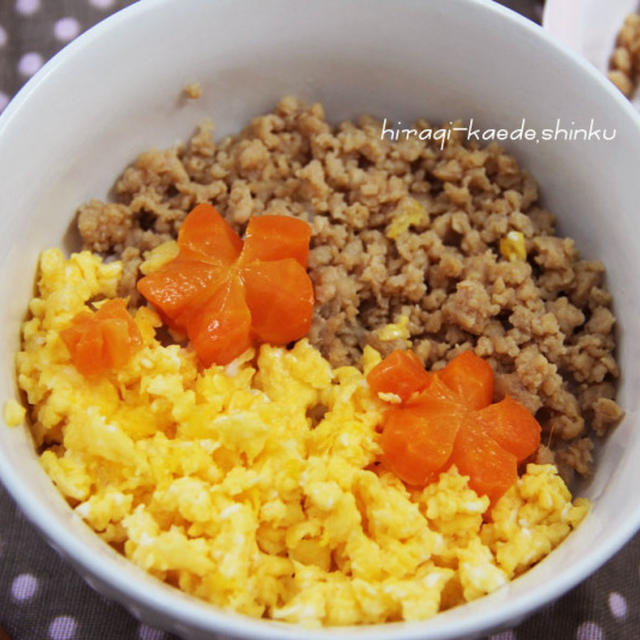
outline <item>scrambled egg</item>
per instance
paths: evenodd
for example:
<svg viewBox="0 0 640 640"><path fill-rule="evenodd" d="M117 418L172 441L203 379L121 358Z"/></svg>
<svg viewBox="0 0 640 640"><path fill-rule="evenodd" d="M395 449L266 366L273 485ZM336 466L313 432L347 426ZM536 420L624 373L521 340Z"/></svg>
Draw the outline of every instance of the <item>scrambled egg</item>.
<svg viewBox="0 0 640 640"><path fill-rule="evenodd" d="M396 340L402 340L408 348L411 344L409 326L409 317L403 314L396 323L388 324L377 331L378 338L382 341L389 342Z"/></svg>
<svg viewBox="0 0 640 640"><path fill-rule="evenodd" d="M428 216L423 205L414 198L406 197L401 200L399 204L392 213L392 220L386 230L386 236L390 239L396 239L408 230L411 226L423 224L428 221Z"/></svg>
<svg viewBox="0 0 640 640"><path fill-rule="evenodd" d="M527 255L525 241L523 233L519 231L511 230L504 237L500 238L499 245L499 249L502 256L512 262L519 260L526 260Z"/></svg>
<svg viewBox="0 0 640 640"><path fill-rule="evenodd" d="M588 512L587 501L574 501L552 465L529 465L526 473L493 508L492 519L486 518L489 500L475 494L454 467L424 490L409 490L399 479L375 465L380 452L378 427L385 405L369 391L363 372L353 366L335 369L304 339L291 350L265 345L226 366L200 370L192 352L177 345L162 346L154 337L161 320L151 309L141 308L134 314L145 344L124 368L90 382L75 369L59 333L87 301L114 296L122 264L106 263L86 251L67 259L55 248L42 254L37 296L30 303L31 318L23 325L23 348L17 357L19 385L27 395L36 443L45 447L40 462L73 508L102 538L153 575L222 608L312 626L424 619L442 610L496 590L550 552ZM362 361L365 373L381 360L378 353L367 348Z"/></svg>
<svg viewBox="0 0 640 640"><path fill-rule="evenodd" d="M23 424L26 414L26 409L14 399L10 399L5 404L3 408L3 416L5 421L8 426L18 426Z"/></svg>
<svg viewBox="0 0 640 640"><path fill-rule="evenodd" d="M147 253L145 261L140 266L140 270L143 275L148 275L161 269L166 264L178 256L179 252L179 244L175 241L167 241L159 245Z"/></svg>

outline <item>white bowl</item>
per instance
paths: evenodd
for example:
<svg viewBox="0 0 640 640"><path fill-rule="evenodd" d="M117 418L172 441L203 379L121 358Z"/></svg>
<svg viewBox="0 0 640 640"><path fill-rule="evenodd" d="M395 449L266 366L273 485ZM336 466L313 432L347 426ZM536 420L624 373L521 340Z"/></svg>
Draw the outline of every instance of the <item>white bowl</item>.
<svg viewBox="0 0 640 640"><path fill-rule="evenodd" d="M628 415L603 448L593 482L583 492L594 502L591 514L552 555L504 590L426 621L340 630L341 638L445 639L471 636L512 624L569 589L606 561L640 526L640 505L634 494L640 482L639 366L640 346L640 272L637 231L637 168L640 164L640 120L628 103L589 65L562 48L537 26L496 4L482 0L360 0L301 3L295 1L153 0L133 5L84 34L46 65L25 87L0 117L0 211L0 245L2 320L0 331L0 397L15 396L13 361L18 344L19 325L31 291L38 252L64 242L76 205L92 197L105 197L119 171L142 150L186 138L199 119L212 116L218 136L238 129L253 115L270 109L287 92L323 102L331 121L367 112L405 123L425 114L432 120L473 117L479 126L517 129L523 117L532 128L554 127L556 119L618 130L612 142L515 142L507 144L540 181L545 204L560 217L560 231L574 237L585 255L605 261L619 319L619 361L623 374L618 398ZM95 588L118 601L143 620L189 638L210 637L211 631L242 638L300 638L300 628L225 613L152 579L99 540L67 506L40 467L25 429L0 428L0 477L26 515ZM192 79L202 82L203 98L189 104L178 98L181 88ZM303 631L308 640L336 637L336 629Z"/></svg>

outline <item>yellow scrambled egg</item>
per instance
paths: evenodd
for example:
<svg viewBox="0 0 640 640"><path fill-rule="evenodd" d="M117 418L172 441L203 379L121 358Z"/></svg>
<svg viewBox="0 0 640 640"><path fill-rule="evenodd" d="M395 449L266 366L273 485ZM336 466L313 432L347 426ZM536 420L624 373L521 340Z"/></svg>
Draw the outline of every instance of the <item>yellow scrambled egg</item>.
<svg viewBox="0 0 640 640"><path fill-rule="evenodd" d="M511 230L504 237L500 238L499 245L499 249L502 256L512 262L519 260L526 260L527 255L525 242L523 233L519 231Z"/></svg>
<svg viewBox="0 0 640 640"><path fill-rule="evenodd" d="M402 199L399 204L393 212L391 221L386 230L386 236L391 239L396 239L405 232L413 225L419 225L424 223L429 219L423 205L414 198L407 197Z"/></svg>
<svg viewBox="0 0 640 640"><path fill-rule="evenodd" d="M587 501L574 501L552 465L529 465L526 473L494 507L492 520L482 519L490 501L475 494L454 467L424 490L409 490L395 475L377 470L379 426L384 404L369 391L363 372L353 366L333 369L305 339L290 350L266 345L226 366L199 370L193 353L177 345L162 346L154 337L160 318L146 307L134 315L145 344L124 368L91 382L76 371L59 333L89 300L114 296L121 263L105 264L87 251L65 259L58 249L42 254L37 296L30 303L31 318L23 325L23 348L17 357L19 385L27 395L36 443L44 446L41 464L75 510L97 534L151 574L222 608L309 625L339 625L429 618L439 611L496 590L550 552L587 513ZM369 348L362 359L365 372L375 365L381 357Z"/></svg>

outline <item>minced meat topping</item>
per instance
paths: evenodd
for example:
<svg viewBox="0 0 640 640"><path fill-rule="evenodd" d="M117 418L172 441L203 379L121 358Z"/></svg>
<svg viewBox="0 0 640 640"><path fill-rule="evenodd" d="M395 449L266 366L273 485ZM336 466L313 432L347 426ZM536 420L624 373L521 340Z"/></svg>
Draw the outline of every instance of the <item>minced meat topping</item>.
<svg viewBox="0 0 640 640"><path fill-rule="evenodd" d="M535 413L543 428L543 443L537 457L541 462L555 461L566 476L589 473L593 435L602 435L623 416L614 399L618 369L615 358L614 318L602 262L581 259L573 240L555 235L555 217L539 205L536 181L496 144L482 149L453 131L446 146L434 141L381 139L381 122L368 116L333 126L326 121L323 108L287 96L267 115L256 117L240 134L214 142L211 122L202 123L188 143L170 149L146 151L126 169L115 185L116 202L91 201L79 208L78 225L86 249L123 259L125 267L118 291L135 305L143 303L135 288L144 254L161 243L175 238L185 214L199 202L212 202L240 233L252 215L281 214L302 217L313 226L308 270L315 286L316 304L309 340L336 366L358 362L366 343L385 353L406 346L406 339L381 336L382 328L405 317L413 349L427 367L437 369L467 347L488 360L496 373L496 397L509 393ZM518 250L505 251L504 238L518 238ZM415 129L427 129L430 123L420 120Z"/></svg>

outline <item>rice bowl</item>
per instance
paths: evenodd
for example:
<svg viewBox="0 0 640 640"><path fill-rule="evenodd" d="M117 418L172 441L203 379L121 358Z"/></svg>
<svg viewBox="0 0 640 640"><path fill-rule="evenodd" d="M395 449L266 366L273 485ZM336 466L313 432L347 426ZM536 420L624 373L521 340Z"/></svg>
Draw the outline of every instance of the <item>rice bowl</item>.
<svg viewBox="0 0 640 640"><path fill-rule="evenodd" d="M560 162L564 154L575 159L574 152L569 145L560 144L551 146L540 145L535 149L524 148L518 153L543 185L545 204L556 211L561 219L563 231L573 236L589 257L602 258L609 268L609 283L617 302L616 314L621 324L620 364L627 377L620 387L619 401L629 412L630 417L619 427L602 452L601 462L594 480L585 493L593 501L594 509L591 515L554 556L553 565L576 561L583 556L582 551L597 541L598 552L591 551L580 566L573 565L571 570L563 570L562 577L543 589L544 596L538 590L548 571L543 563L512 586L505 605L496 610L494 601L503 599L504 594L497 594L495 599L469 605L465 613L459 610L454 617L446 613L439 620L437 629L426 624L397 627L392 630L396 637L428 636L429 632L443 637L452 637L504 623L507 617L513 619L534 605L556 595L596 566L635 530L638 518L631 509L621 508L625 498L620 483L627 485L634 482L634 471L627 454L622 455L622 447L633 441L631 426L635 407L633 398L628 390L632 387L635 374L631 365L635 339L634 316L626 307L631 296L624 293L626 270L635 263L624 225L631 225L632 217L630 203L625 201L625 189L604 192L598 190L585 199L579 189L569 189L584 179L588 167L592 168L602 162L597 152L586 145L582 146L580 162ZM56 174L45 173L40 189L48 188L49 211L55 212L49 227L35 223L27 248L24 235L26 253L20 253L20 262L28 255L34 262L37 252L56 243L51 240L61 239L69 217L69 207L96 194L106 194L112 176L138 152L152 144L170 144L177 137L185 138L193 121L204 115L212 115L223 133L232 131L251 114L263 110L291 87L294 70L290 68L287 79L276 73L269 75L269 87L262 85L256 93L259 97L249 105L246 94L246 82L241 83L236 93L228 85L222 93L238 97L228 101L229 109L211 104L189 105L190 112L161 108L155 111L149 108L150 104L170 104L167 98L184 84L184 72L177 69L173 79L167 79L150 92L146 102L137 94L134 85L128 89L133 92L131 103L138 104L150 114L142 128L137 128L134 136L115 144L115 138L110 142L106 139L122 126L125 121L137 114L114 109L112 104L107 111L98 105L103 96L97 96L94 115L102 118L104 130L111 133L105 137L105 152L91 169L90 176L80 171L80 159L86 158L89 150L80 140L69 143L64 157L72 160L50 164ZM91 543L80 523L73 523L74 536L85 542L68 549L77 563L90 567L94 582L118 584L118 589L107 588L107 592L125 599L133 597L137 613L148 619L153 618L155 624L162 623L184 635L191 634L194 638L211 624L217 629L236 634L246 633L255 637L268 637L269 633L287 634L286 629L272 627L204 610L198 604L191 602L183 605L183 613L179 614L171 603L188 601L171 595L163 605L166 616L164 620L156 618L147 607L151 602L165 593L160 587L144 582L144 578L121 564L119 559L104 549L92 551ZM418 33L410 28L411 16L416 17L412 12L433 11L429 16L433 20L452 20L461 35L468 29L474 29L466 21L469 16L475 16L486 26L496 21L508 20L512 29L511 36L507 33L497 46L511 47L517 34L533 45L534 51L544 60L547 55L552 59L562 59L567 69L575 74L569 85L577 92L589 87L593 92L583 91L590 97L585 106L585 117L595 116L604 125L614 125L614 120L608 113L615 112L615 126L636 132L635 118L627 107L610 93L593 75L572 58L560 53L532 27L497 8L481 3L464 3L466 13L464 19L456 12L441 13L436 9L417 9L409 5L401 20L402 24L391 21L388 28L404 35L394 41L400 42L407 38L407 31L417 37ZM388 71L385 76L391 93L400 86L405 86L403 103L416 105L403 111L396 119L407 119L427 111L436 118L448 117L454 100L461 99L456 108L461 118L470 117L473 111L489 121L488 105L495 105L495 100L471 78L464 79L465 91L446 84L449 68L437 72L431 68L428 80L429 92L423 89L422 96L416 95L415 84L407 83L406 75ZM55 522L68 522L69 514L67 507L48 489L32 455L33 478L27 480L22 472L3 478L27 513L47 529L56 544L67 546L66 536ZM57 65L60 67L55 94L64 100L64 83L72 81L71 77L65 75L61 57L48 66L39 77L41 84L37 85L38 77L5 113L2 120L3 144L8 145L20 141L28 144L29 138L41 133L35 120L29 121L29 126L21 127L22 134L18 139L12 125L20 118L27 118L45 96L45 91L54 89L50 79ZM386 114L398 109L396 101L389 99L389 91L374 99L370 90L365 90L364 84L358 89L326 96L320 95L333 119L348 117L363 111ZM126 29L127 17L146 10L144 4L125 12L85 38L79 40L64 53L67 58L73 58L73 54L89 44L92 36L108 45L110 24L115 29ZM4 287L16 287L6 291L6 299L17 301L11 310L14 329L29 288L26 274L19 278L20 270L15 270L10 278L5 279ZM17 177L10 196L16 211L38 211L37 201L45 197L44 191L36 193L34 189L25 189L21 179ZM605 202L620 212L618 222L610 231L618 250L612 253L610 242L605 243L595 231L600 228L598 211L604 208ZM78 123L76 109L68 102L69 110L61 109L57 117L65 113L63 121L47 122L46 128L52 133L52 143L60 135L71 141L71 119ZM51 499L51 506L59 515L60 521L43 522L38 515L39 508L32 501L36 485ZM626 167L630 166L634 151L630 140L632 134L626 139L616 138L617 158L626 158L628 162L619 166L616 174L623 184L628 174ZM12 432L3 436L3 442L10 443L3 450L13 450L21 461L28 460L29 442L25 437ZM531 119L540 126L559 115L570 119L575 116L568 105L564 105L565 113L554 114L546 105L539 105ZM494 106L495 118L504 120L506 126L520 120L520 112L509 120L509 111L523 111L524 104L515 104L510 96L511 104ZM199 69L196 60L186 59L175 67L189 66L201 78L214 77L210 59L201 61ZM154 21L164 22L170 12L170 4L157 4L158 10L150 14L144 29L163 28ZM606 521L610 514L604 515L607 504L614 508L616 513L625 513L625 522L620 522L612 529L601 529L599 523ZM132 593L130 581L123 580L123 575L137 575L136 579L147 585L144 593ZM548 91L561 91L558 85L552 83L551 87L531 69L531 86L546 86ZM340 66L333 68L336 87L344 88L350 86ZM304 20L296 24L296 31L283 38L283 42L300 38L308 21ZM12 353L16 348L15 340L7 333L5 344L6 362L10 362ZM233 22L232 16L223 11L236 12L221 5L215 8L221 13L216 16L230 26ZM13 232L13 237L19 237L20 215L5 222ZM373 57L368 68L385 69L384 60ZM365 69L365 62L356 55L353 68ZM306 97L321 93L320 86L326 87L328 83L319 83ZM366 630L371 635L388 633L382 627ZM339 25L334 23L329 30L335 39L340 32ZM507 71L516 60L505 57L503 71ZM236 112L232 119L232 111L246 102L246 113ZM361 14L359 24L363 27L368 26L366 14ZM319 45L306 33L310 49ZM6 268L19 256L9 254ZM189 58L192 53L174 46L174 51L180 51ZM81 77L81 69L74 69L74 81ZM320 70L306 67L305 76L312 70L311 77ZM477 49L464 54L477 57L481 55ZM425 70L421 64L419 69L414 65L416 77ZM572 218L572 211L581 211L581 218ZM229 76L220 75L217 80L230 82ZM566 170L561 176L556 169L561 164ZM8 378L6 396L10 395L11 383ZM473 100L464 101L463 95L473 95ZM206 101L207 89L205 79L203 95ZM7 468L14 469L10 461L13 457L7 460ZM95 557L104 558L104 562L96 563ZM454 60L446 62L454 67L458 64ZM409 73L410 66L404 65L404 72ZM424 104L425 98L430 98L426 110ZM160 136L152 136L152 131L161 132ZM219 43L221 53L227 45ZM347 38L337 38L343 45ZM441 89L434 98L434 88ZM319 23L316 15L310 22ZM538 593L531 601L531 593ZM104 140L94 140L92 145ZM348 12L355 10L355 3ZM28 489L28 483L32 483L32 489ZM92 555L95 561L88 562ZM218 94L222 87L218 83Z"/></svg>

